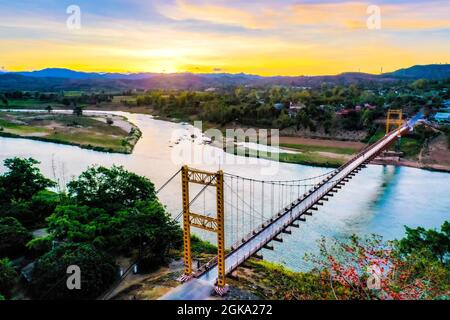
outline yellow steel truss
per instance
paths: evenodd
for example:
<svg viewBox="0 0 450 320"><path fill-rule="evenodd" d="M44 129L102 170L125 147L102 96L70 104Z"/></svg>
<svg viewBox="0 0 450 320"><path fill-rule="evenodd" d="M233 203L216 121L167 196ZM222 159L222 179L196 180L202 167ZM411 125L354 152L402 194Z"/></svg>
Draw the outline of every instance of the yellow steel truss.
<svg viewBox="0 0 450 320"><path fill-rule="evenodd" d="M188 276L192 276L192 268L191 245L190 241L191 237L190 227L196 227L217 234L218 255L217 259L218 267L218 280L217 285L220 287L225 287L225 247L224 224L224 175L222 170L215 173L192 169L185 165L182 169L182 185L183 207L183 230L184 252L184 273ZM206 216L190 212L190 207L189 184L191 183L216 187L216 192L217 214L216 218Z"/></svg>
<svg viewBox="0 0 450 320"><path fill-rule="evenodd" d="M387 116L386 125L386 133L387 135L390 131L392 126L397 126L399 127L403 125L403 111L400 109L390 109L388 112Z"/></svg>

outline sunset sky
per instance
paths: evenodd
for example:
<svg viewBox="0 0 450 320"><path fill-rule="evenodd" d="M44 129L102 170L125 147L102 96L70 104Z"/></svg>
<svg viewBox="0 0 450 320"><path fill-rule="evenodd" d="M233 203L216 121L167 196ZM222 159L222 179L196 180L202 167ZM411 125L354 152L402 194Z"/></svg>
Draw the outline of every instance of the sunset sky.
<svg viewBox="0 0 450 320"><path fill-rule="evenodd" d="M450 1L425 0L421 1L385 0L363 1L245 0L69 0L0 0L0 66L9 71L35 70L50 67L59 67L85 71L124 72L209 72L247 73L265 75L309 75L332 74L348 71L379 73L382 67L385 72L417 64L450 63ZM71 30L66 27L67 7L74 4L81 8L81 30ZM369 30L366 25L368 5L378 5L381 10L381 30Z"/></svg>

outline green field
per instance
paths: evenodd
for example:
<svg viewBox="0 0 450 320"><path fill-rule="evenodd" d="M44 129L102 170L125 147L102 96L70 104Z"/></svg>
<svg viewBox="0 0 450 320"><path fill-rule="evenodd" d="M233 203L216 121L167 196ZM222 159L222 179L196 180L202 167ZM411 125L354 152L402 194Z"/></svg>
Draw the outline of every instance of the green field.
<svg viewBox="0 0 450 320"><path fill-rule="evenodd" d="M297 150L301 152L327 152L331 153L347 155L351 155L356 153L359 151L355 148L346 148L338 147L316 146L308 145L296 144L280 144L280 147L288 148Z"/></svg>
<svg viewBox="0 0 450 320"><path fill-rule="evenodd" d="M291 154L283 153L279 155L280 162L300 164L307 165L333 168L342 166L346 161L345 159L340 159L322 156L318 154L314 153L307 153Z"/></svg>
<svg viewBox="0 0 450 320"><path fill-rule="evenodd" d="M41 101L37 99L12 99L8 100L8 105L3 104L1 108L18 109L44 109L49 105L50 105L54 108L55 107L55 103L51 103L43 101Z"/></svg>

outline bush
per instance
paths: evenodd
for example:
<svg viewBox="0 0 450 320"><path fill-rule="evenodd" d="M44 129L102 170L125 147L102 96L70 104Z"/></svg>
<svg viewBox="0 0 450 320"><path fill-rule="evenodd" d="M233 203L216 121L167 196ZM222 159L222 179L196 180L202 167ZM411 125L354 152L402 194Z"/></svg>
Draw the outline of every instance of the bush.
<svg viewBox="0 0 450 320"><path fill-rule="evenodd" d="M199 254L203 253L208 254L216 254L217 252L217 247L214 245L206 241L204 241L195 235L191 235L191 251L194 253Z"/></svg>
<svg viewBox="0 0 450 320"><path fill-rule="evenodd" d="M52 248L53 238L50 236L42 238L37 238L32 240L26 244L27 249L29 250L29 254L32 258L36 258L41 256L49 252Z"/></svg>
<svg viewBox="0 0 450 320"><path fill-rule="evenodd" d="M82 244L66 243L52 250L37 260L32 275L32 291L34 296L39 299L95 299L107 289L115 281L117 274L117 268L113 260L110 256L88 244ZM68 290L66 280L68 277L67 268L73 265L80 267L81 271L81 290Z"/></svg>
<svg viewBox="0 0 450 320"><path fill-rule="evenodd" d="M26 248L25 246L27 242L31 239L31 234L22 225L18 220L12 217L7 217L3 218L0 218L0 257L7 257L5 256L13 257L18 256L24 252Z"/></svg>
<svg viewBox="0 0 450 320"><path fill-rule="evenodd" d="M0 295L3 295L2 294L7 296L10 292L11 288L14 286L18 279L18 275L9 259L5 258L0 260Z"/></svg>

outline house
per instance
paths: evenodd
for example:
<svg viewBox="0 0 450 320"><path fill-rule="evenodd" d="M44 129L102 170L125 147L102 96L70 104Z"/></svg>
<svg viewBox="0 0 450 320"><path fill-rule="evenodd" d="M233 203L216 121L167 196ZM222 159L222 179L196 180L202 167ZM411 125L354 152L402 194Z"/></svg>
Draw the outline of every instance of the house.
<svg viewBox="0 0 450 320"><path fill-rule="evenodd" d="M450 113L436 113L435 117L434 115L434 120L439 124L450 124Z"/></svg>
<svg viewBox="0 0 450 320"><path fill-rule="evenodd" d="M341 117L345 117L349 114L355 110L351 109L345 108L347 109L341 109L340 111L336 112L336 115Z"/></svg>
<svg viewBox="0 0 450 320"><path fill-rule="evenodd" d="M307 107L302 103L295 104L291 102L290 105L288 113L291 118L294 118L300 110L301 110Z"/></svg>

